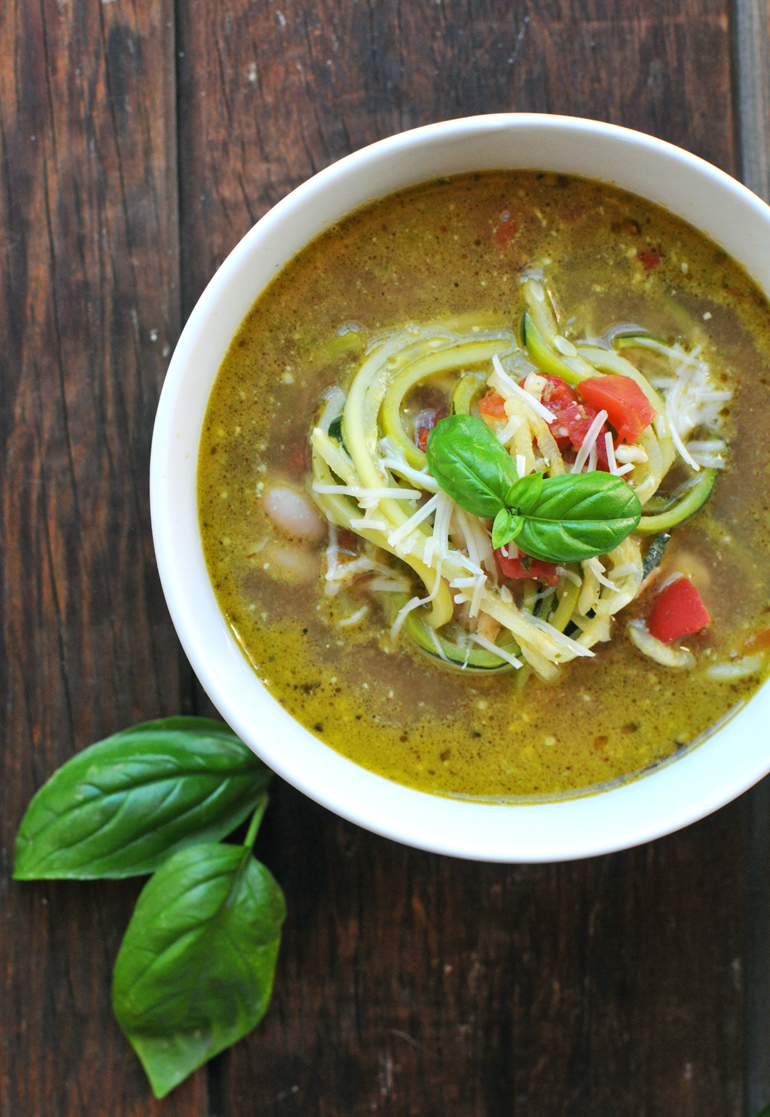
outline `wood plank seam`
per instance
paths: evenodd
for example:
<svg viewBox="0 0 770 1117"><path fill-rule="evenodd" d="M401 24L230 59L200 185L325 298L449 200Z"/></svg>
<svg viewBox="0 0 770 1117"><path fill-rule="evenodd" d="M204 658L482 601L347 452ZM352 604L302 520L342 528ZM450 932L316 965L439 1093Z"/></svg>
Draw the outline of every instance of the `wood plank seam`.
<svg viewBox="0 0 770 1117"><path fill-rule="evenodd" d="M770 1101L770 1021L767 1007L770 1002L770 785L766 779L751 791L748 797L746 882L748 907L745 952L745 1113L750 1117ZM766 0L734 0L732 16L733 57L738 156L742 181L759 196L770 202L770 11Z"/></svg>
<svg viewBox="0 0 770 1117"><path fill-rule="evenodd" d="M735 68L737 103L738 147L742 181L751 189L766 201L770 201L770 13L766 0L734 0L733 23L733 52Z"/></svg>

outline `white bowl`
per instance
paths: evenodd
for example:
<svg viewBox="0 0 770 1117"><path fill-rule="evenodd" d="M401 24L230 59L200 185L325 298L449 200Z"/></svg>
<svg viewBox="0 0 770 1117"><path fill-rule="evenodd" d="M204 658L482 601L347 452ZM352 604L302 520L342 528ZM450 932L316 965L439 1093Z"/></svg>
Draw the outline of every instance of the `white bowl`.
<svg viewBox="0 0 770 1117"><path fill-rule="evenodd" d="M171 617L193 668L220 713L247 744L283 778L334 812L375 832L417 847L466 858L503 862L552 861L605 853L654 839L701 818L743 792L770 770L770 687L766 684L748 704L688 752L627 783L577 797L523 804L488 804L445 798L410 789L373 774L336 753L294 721L262 685L228 630L209 582L198 529L196 475L199 440L210 390L232 337L257 296L276 273L320 231L369 200L434 177L488 169L544 169L606 181L656 202L698 227L741 263L766 293L770 292L770 208L728 175L681 149L624 128L575 118L526 114L478 116L424 127L375 143L322 171L282 200L240 241L208 285L187 322L172 359L159 404L152 443L151 476L152 525L158 566Z"/></svg>

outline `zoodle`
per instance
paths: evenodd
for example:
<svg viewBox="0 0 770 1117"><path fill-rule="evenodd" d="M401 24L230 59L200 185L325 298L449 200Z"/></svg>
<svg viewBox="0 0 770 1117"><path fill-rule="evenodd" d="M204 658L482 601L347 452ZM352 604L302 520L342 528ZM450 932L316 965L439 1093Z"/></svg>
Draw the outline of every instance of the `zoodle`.
<svg viewBox="0 0 770 1117"><path fill-rule="evenodd" d="M367 572L380 571L367 590L388 616L393 641L406 637L425 653L448 667L473 672L531 671L552 682L571 659L595 656L594 646L612 639L614 618L653 576L671 532L707 501L727 452L720 415L731 394L715 384L697 352L670 345L641 331L573 341L560 331L553 300L544 283L530 275L522 284L521 344L514 329L492 330L464 322L399 329L375 339L347 387L329 392L311 437L315 497L330 524L358 536ZM661 664L686 667L692 659L666 646L684 635L681 624L657 626L658 637L637 620L626 630L635 647ZM691 633L709 622L696 588L687 580L688 622ZM654 353L662 375L649 378L628 358L642 350ZM346 565L332 546L329 578L344 586ZM401 573L407 567L423 588L409 596ZM420 393L432 393L434 407L418 411ZM350 561L351 581L362 571Z"/></svg>

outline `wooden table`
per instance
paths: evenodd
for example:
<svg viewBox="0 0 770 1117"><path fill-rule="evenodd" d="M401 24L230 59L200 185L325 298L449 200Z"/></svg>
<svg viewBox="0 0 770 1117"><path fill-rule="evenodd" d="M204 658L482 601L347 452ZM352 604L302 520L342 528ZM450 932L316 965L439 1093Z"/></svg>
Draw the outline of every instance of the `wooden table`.
<svg viewBox="0 0 770 1117"><path fill-rule="evenodd" d="M680 144L770 194L770 38L765 0L317 0L4 0L0 9L0 340L3 638L0 683L3 717L0 1114L4 1117L240 1117L244 1115L440 1117L745 1117L770 1100L770 787L767 783L694 827L637 850L578 863L534 867L467 864L406 849L344 823L286 786L278 786L256 850L285 888L290 910L270 1013L254 1034L158 1104L110 1014L110 967L141 883L13 884L10 876L15 829L34 790L74 751L135 721L177 712L209 711L173 634L155 570L149 524L148 457L157 397L180 326L215 269L250 225L291 188L325 165L374 139L433 120L511 109L577 114L629 125Z"/></svg>

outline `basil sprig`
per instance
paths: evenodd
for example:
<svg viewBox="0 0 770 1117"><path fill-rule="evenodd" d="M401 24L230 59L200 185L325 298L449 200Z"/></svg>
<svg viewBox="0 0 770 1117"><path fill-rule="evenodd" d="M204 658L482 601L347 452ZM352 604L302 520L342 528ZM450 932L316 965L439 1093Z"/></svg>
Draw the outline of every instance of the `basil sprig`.
<svg viewBox="0 0 770 1117"><path fill-rule="evenodd" d="M251 851L268 801L266 789L272 773L221 721L179 717L144 723L90 747L65 764L34 797L18 831L14 875L15 879L124 877L156 871L141 893L116 960L113 984L113 1009L121 1027L140 1058L156 1097L163 1097L194 1070L253 1029L265 1013L270 1000L285 908L284 895L267 868L254 859ZM253 811L244 846L219 842Z"/></svg>
<svg viewBox="0 0 770 1117"><path fill-rule="evenodd" d="M635 493L622 478L600 471L544 477L541 472L519 478L513 460L482 420L468 415L456 415L440 420L428 437L427 454L430 471L443 490L463 509L475 515L493 520L492 542L495 549L513 540L529 556L553 563L579 562L608 552L621 543L639 524L642 507Z"/></svg>
<svg viewBox="0 0 770 1117"><path fill-rule="evenodd" d="M14 875L16 879L76 879L119 878L152 872L174 852L194 842L216 841L230 833L254 810L262 798L272 773L222 722L194 717L176 717L136 725L85 749L56 772L36 794L26 812L17 836Z"/></svg>
<svg viewBox="0 0 770 1117"><path fill-rule="evenodd" d="M285 908L282 892L267 868L250 855L262 810L254 819L244 846L205 843L181 850L159 869L142 891L116 959L113 983L113 1006L118 1022L142 1061L157 1096L163 1096L200 1065L253 1030L269 1006Z"/></svg>

